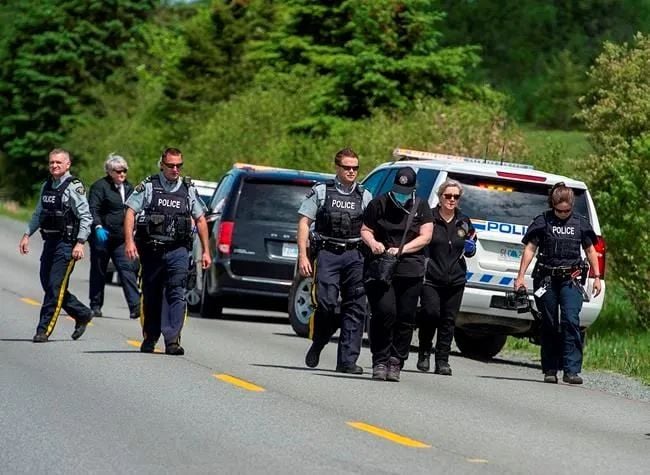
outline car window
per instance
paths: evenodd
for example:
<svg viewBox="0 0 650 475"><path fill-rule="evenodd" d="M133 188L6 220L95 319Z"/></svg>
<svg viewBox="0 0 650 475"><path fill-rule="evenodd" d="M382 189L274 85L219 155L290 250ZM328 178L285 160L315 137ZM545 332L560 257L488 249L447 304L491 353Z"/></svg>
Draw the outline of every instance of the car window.
<svg viewBox="0 0 650 475"><path fill-rule="evenodd" d="M231 190L234 178L232 175L225 175L220 182L215 192L210 201L209 208L209 213L220 213L223 209L225 202L225 198L227 197Z"/></svg>
<svg viewBox="0 0 650 475"><path fill-rule="evenodd" d="M295 223L298 219L297 211L311 188L311 183L302 184L282 182L269 183L253 181L246 181L243 185L236 214L236 220L254 220Z"/></svg>
<svg viewBox="0 0 650 475"><path fill-rule="evenodd" d="M420 168L417 172L416 196L424 200L428 200L431 194L432 189L435 182L439 174L439 170L428 169L424 168Z"/></svg>
<svg viewBox="0 0 650 475"><path fill-rule="evenodd" d="M515 224L529 225L534 217L548 209L548 197L552 185L539 183L528 183L470 175L449 173L449 178L459 181L463 187L463 194L460 204L461 210L471 218ZM575 197L574 211L588 218L588 208L585 190L574 189Z"/></svg>
<svg viewBox="0 0 650 475"><path fill-rule="evenodd" d="M379 188L383 182L388 172L388 169L381 169L376 172L366 177L362 182L365 189L367 189L373 196L373 197L377 196L376 192Z"/></svg>
<svg viewBox="0 0 650 475"><path fill-rule="evenodd" d="M381 196L391 190L392 188L397 170L396 168L391 168L388 173L384 181L378 190L376 194L373 194L373 197Z"/></svg>

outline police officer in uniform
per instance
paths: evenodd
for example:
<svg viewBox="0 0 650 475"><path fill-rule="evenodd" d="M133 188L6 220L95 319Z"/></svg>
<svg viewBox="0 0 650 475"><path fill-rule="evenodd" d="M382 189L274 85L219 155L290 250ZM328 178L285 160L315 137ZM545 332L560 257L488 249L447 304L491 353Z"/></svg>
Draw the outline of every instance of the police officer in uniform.
<svg viewBox="0 0 650 475"><path fill-rule="evenodd" d="M166 355L184 355L184 350L180 343L181 332L187 310L185 291L189 267L189 250L191 246L192 217L194 218L202 247L202 266L205 270L212 263L208 248L207 225L204 215L206 209L189 177L182 178L183 157L181 151L175 148L169 148L164 151L159 160L160 173L147 178L137 186L126 202L127 207L124 223L125 253L131 259L136 259L139 255L142 268L142 312L143 341L139 351L151 354L162 332L164 338Z"/></svg>
<svg viewBox="0 0 650 475"><path fill-rule="evenodd" d="M363 211L372 198L371 194L357 182L359 159L353 150L347 148L339 151L335 156L336 176L333 181L315 185L302 204L299 210L298 233L298 270L303 277L314 275L312 298L315 305L315 311L310 321L310 336L312 343L305 357L305 364L312 368L318 365L321 352L338 327L337 317L335 313L340 294L341 300L341 329L338 348L336 372L363 374L363 368L356 363L360 353L366 309L365 293L363 285L363 256L360 249L361 243L360 233ZM309 251L317 255L312 263L307 253L311 223L315 223L313 237Z"/></svg>
<svg viewBox="0 0 650 475"><path fill-rule="evenodd" d="M533 271L533 286L536 305L542 316L541 341L541 360L545 383L558 383L557 371L563 369L563 381L570 384L583 384L580 375L583 356L583 343L580 327L579 313L583 303L581 272L586 277L586 267L581 256L581 247L585 252L589 265L594 276L593 292L596 297L601 291L597 253L594 247L596 236L588 220L573 211L575 197L572 189L561 182L553 186L549 199L551 209L536 217L528 228L522 240L525 245L518 274L514 284L515 290L525 287L524 279L525 273L535 254L539 250L536 265Z"/></svg>
<svg viewBox="0 0 650 475"><path fill-rule="evenodd" d="M29 253L29 237L39 228L43 239L43 248L40 267L40 281L45 294L41 308L39 324L33 339L34 343L47 342L54 328L62 308L75 320L75 328L71 336L75 340L81 337L92 317L90 309L79 301L68 289L69 279L76 261L84 257L84 245L89 235L92 219L83 184L69 173L71 162L69 153L65 150L57 148L49 152L49 170L50 176L41 189L40 198L26 231L19 244L20 254Z"/></svg>
<svg viewBox="0 0 650 475"><path fill-rule="evenodd" d="M98 180L90 187L89 196L89 203L92 216L94 232L90 237L91 261L89 280L89 295L90 307L94 317L102 317L101 309L103 305L107 266L110 258L114 263L120 278L120 283L130 311L130 318L138 318L140 314L140 293L137 281L138 263L126 258L123 226L125 211L124 203L133 191L133 187L127 179L128 164L124 158L118 155L110 154L104 164L106 175Z"/></svg>

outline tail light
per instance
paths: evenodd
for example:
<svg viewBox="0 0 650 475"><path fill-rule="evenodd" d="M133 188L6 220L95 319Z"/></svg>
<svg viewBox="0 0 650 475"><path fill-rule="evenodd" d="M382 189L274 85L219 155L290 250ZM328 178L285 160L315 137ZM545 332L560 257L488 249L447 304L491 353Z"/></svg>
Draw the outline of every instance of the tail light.
<svg viewBox="0 0 650 475"><path fill-rule="evenodd" d="M596 242L594 244L594 248L597 254L598 264L600 277L604 278L605 274L606 258L606 246L605 241L602 236L597 236ZM594 277L594 270L590 268L589 277Z"/></svg>
<svg viewBox="0 0 650 475"><path fill-rule="evenodd" d="M225 254L230 254L231 250L232 240L234 228L234 222L230 221L224 221L219 224L219 232L218 236L217 249L220 253Z"/></svg>

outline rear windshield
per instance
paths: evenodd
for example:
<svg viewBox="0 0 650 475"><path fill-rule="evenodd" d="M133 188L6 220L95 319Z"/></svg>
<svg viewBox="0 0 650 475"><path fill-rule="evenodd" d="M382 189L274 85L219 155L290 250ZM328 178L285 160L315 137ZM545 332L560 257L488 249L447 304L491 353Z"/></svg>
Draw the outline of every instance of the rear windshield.
<svg viewBox="0 0 650 475"><path fill-rule="evenodd" d="M450 173L449 178L459 181L463 187L463 196L460 203L461 210L471 218L515 224L528 225L535 217L549 208L547 200L552 185L505 180L494 178ZM575 197L574 211L589 219L585 189L574 189Z"/></svg>
<svg viewBox="0 0 650 475"><path fill-rule="evenodd" d="M296 184L285 182L266 183L245 181L242 189L236 214L236 220L259 220L277 222L286 222L297 223L298 216L297 212L306 195L311 188L311 184Z"/></svg>

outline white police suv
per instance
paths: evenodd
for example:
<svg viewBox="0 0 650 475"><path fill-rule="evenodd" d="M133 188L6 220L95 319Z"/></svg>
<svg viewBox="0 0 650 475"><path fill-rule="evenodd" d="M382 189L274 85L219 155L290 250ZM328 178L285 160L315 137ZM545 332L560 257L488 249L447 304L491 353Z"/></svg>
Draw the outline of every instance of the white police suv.
<svg viewBox="0 0 650 475"><path fill-rule="evenodd" d="M468 260L467 283L456 325L455 339L458 347L464 354L486 358L495 356L503 347L508 335L527 337L536 342L539 336L539 326L530 311L519 313L506 298L506 292L512 291L523 248L521 240L533 218L548 208L547 200L550 189L556 183L562 181L575 191L574 211L588 218L598 237L595 247L598 253L601 279L605 276L605 246L594 204L585 183L566 177L539 171L528 165L397 148L393 153L395 160L378 166L363 181L364 186L376 197L390 190L397 168L411 166L417 173L417 195L434 207L438 204L437 189L447 178L461 182L464 191L460 206L463 212L470 217L477 231L477 254ZM289 312L292 325L298 334L305 334L306 324L311 313L308 280L296 278L292 289ZM605 280L602 280L603 290L600 295L584 303L581 315L581 327L585 330L597 319L604 301ZM533 263L528 267L527 286L531 292ZM586 285L587 294L591 295L593 279L590 275ZM533 297L528 296L534 309Z"/></svg>

